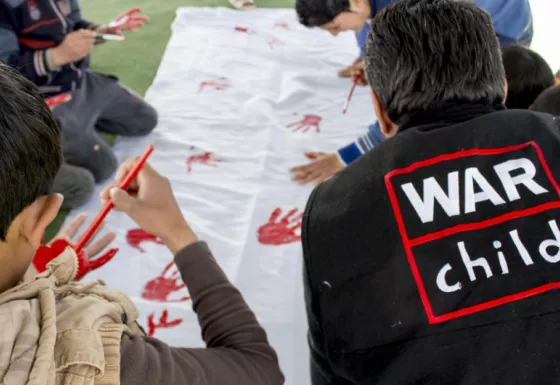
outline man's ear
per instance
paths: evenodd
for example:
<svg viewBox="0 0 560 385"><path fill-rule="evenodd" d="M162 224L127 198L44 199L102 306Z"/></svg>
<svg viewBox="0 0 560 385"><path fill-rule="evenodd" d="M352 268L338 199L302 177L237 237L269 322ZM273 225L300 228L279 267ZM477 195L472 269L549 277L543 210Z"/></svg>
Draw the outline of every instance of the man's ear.
<svg viewBox="0 0 560 385"><path fill-rule="evenodd" d="M58 194L51 194L39 198L26 208L22 213L23 225L24 233L29 242L33 247L38 248L41 244L46 227L52 222L57 215L60 209L64 199L62 195Z"/></svg>
<svg viewBox="0 0 560 385"><path fill-rule="evenodd" d="M394 136L398 130L398 126L394 123L391 120L385 111L381 104L380 100L374 91L370 90L371 95L375 113L378 119L382 134L386 138Z"/></svg>

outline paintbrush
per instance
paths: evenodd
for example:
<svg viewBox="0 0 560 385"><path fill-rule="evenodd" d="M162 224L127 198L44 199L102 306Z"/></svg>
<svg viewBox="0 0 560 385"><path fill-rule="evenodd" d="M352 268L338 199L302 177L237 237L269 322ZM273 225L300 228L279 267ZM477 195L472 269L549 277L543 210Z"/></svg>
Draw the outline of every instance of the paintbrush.
<svg viewBox="0 0 560 385"><path fill-rule="evenodd" d="M346 114L347 110L348 110L349 104L351 100L359 79L360 75L359 74L355 74L353 78L352 85L349 92L348 96L343 106L342 114Z"/></svg>

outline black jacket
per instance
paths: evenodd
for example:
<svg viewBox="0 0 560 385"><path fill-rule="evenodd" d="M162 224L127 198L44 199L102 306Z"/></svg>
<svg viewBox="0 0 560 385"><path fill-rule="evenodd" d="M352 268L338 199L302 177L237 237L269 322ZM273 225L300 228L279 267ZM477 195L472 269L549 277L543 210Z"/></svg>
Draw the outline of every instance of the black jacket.
<svg viewBox="0 0 560 385"><path fill-rule="evenodd" d="M82 19L80 10L77 0L0 0L0 60L17 69L37 85L44 94L49 96L64 92L71 91L80 86L89 61L88 57L77 62L66 65L56 71L48 68L45 53L48 49L59 45L64 39L68 33L81 29L92 29L98 26Z"/></svg>
<svg viewBox="0 0 560 385"><path fill-rule="evenodd" d="M560 143L559 124L551 116L527 111L500 111L485 105L454 105L412 117L401 126L400 133L380 145L313 192L306 210L303 227L306 301L310 330L313 385L504 384L544 385L560 383L560 293L560 218Z"/></svg>

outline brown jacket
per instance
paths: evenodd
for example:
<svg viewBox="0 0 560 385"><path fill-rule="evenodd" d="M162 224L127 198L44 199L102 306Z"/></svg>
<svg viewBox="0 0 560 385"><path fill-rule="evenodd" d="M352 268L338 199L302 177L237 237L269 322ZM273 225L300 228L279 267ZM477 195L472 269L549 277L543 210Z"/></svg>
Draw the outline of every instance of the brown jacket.
<svg viewBox="0 0 560 385"><path fill-rule="evenodd" d="M143 333L134 321L139 317L135 305L123 294L111 291L100 281L83 284L70 281L76 274L77 259L73 250L69 249L49 264L47 271L29 282L18 285L12 289L0 294L0 347L0 376L5 384L53 385L89 385L98 384L107 385L120 384L120 342L123 331L131 333Z"/></svg>
<svg viewBox="0 0 560 385"><path fill-rule="evenodd" d="M185 248L176 255L175 262L189 290L207 348L203 349L174 348L156 339L147 337L136 323L139 311L126 295L108 289L100 280L85 284L69 281L76 273L76 256L70 248L48 265L48 270L31 281L0 294L0 330L4 331L0 340L0 376L2 383L38 385L94 385L120 385L162 384L201 385L205 384L280 385L284 382L275 353L268 343L265 333L239 293L227 279L213 258L205 243L200 242Z"/></svg>

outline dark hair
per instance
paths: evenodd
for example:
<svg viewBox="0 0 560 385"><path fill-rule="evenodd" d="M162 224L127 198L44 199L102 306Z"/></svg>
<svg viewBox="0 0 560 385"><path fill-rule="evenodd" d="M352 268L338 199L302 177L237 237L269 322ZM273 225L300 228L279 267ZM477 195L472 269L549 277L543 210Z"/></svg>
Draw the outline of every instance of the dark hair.
<svg viewBox="0 0 560 385"><path fill-rule="evenodd" d="M550 87L539 95L533 104L531 108L534 111L547 113L556 116L560 116L560 84Z"/></svg>
<svg viewBox="0 0 560 385"><path fill-rule="evenodd" d="M503 61L508 85L508 89L506 101L506 107L514 109L528 109L533 103L539 94L553 85L555 81L553 71L544 59L537 53L525 47L516 45L512 45L505 47L502 51Z"/></svg>
<svg viewBox="0 0 560 385"><path fill-rule="evenodd" d="M15 218L28 206L41 196L47 195L50 191L53 180L60 167L61 161L60 130L44 100L39 93L37 87L18 72L0 62L0 239L5 240L8 229Z"/></svg>
<svg viewBox="0 0 560 385"><path fill-rule="evenodd" d="M307 27L318 27L326 24L332 21L337 15L350 9L350 4L349 0L296 0L295 8L300 22L303 25Z"/></svg>
<svg viewBox="0 0 560 385"><path fill-rule="evenodd" d="M489 15L470 1L444 0L402 0L387 7L372 20L365 57L367 75L370 86L379 98L384 109L393 122L399 123L406 115L430 109L454 100L499 104L503 102L505 91L505 78L498 41Z"/></svg>

